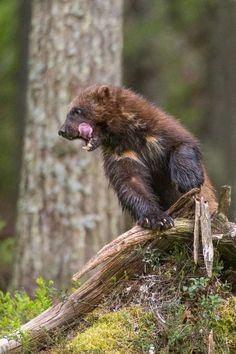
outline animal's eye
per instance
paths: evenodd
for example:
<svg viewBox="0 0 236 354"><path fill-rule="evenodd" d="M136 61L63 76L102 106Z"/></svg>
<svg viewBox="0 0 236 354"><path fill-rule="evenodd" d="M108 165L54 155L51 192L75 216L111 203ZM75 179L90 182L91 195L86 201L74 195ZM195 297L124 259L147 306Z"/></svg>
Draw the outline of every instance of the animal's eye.
<svg viewBox="0 0 236 354"><path fill-rule="evenodd" d="M73 113L80 115L82 114L82 110L79 108L74 108L73 111Z"/></svg>

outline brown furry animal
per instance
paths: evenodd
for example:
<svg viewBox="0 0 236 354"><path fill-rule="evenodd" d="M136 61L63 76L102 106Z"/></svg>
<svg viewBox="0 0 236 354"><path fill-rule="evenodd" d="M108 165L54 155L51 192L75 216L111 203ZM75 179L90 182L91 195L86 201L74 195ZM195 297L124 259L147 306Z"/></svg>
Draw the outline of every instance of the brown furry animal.
<svg viewBox="0 0 236 354"><path fill-rule="evenodd" d="M174 226L174 221L165 211L183 194L195 187L201 187L201 193L209 203L211 212L215 211L216 205L214 191L205 171L198 141L176 120L165 113L142 97L129 90L105 85L95 85L82 90L72 102L65 123L59 131L59 135L71 140L79 138L86 142L85 150L92 151L101 145L103 154L105 172L120 201L123 208L128 210L132 216L141 226L153 229L166 229Z"/></svg>

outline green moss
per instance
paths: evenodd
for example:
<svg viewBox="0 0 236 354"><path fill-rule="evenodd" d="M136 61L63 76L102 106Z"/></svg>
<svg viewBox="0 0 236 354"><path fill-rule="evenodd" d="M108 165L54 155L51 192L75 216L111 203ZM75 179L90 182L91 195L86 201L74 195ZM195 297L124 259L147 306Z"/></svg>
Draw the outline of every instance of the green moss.
<svg viewBox="0 0 236 354"><path fill-rule="evenodd" d="M216 342L218 342L218 346L222 348L225 352L236 353L236 297L234 296L229 299L223 304L218 308L217 315L219 316L219 320L214 323L213 325L215 337Z"/></svg>
<svg viewBox="0 0 236 354"><path fill-rule="evenodd" d="M69 352L78 354L78 352L89 353L148 353L149 349L154 346L155 338L155 322L153 314L144 311L141 307L136 305L128 308L125 308L117 312L103 314L90 316L90 320L92 319L94 322L88 329L76 336L68 346Z"/></svg>

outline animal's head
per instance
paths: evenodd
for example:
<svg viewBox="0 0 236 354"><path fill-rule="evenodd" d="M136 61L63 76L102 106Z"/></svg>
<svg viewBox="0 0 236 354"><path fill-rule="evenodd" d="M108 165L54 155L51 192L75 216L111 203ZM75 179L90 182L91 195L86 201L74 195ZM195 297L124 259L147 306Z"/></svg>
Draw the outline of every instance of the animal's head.
<svg viewBox="0 0 236 354"><path fill-rule="evenodd" d="M106 85L93 85L81 91L78 96L74 98L69 106L69 110L65 122L59 131L58 134L65 138L70 140L79 139L83 139L86 144L84 148L89 151L95 150L100 145L101 145L106 137L106 131L108 126L109 116L111 116L115 104L113 92L116 89Z"/></svg>

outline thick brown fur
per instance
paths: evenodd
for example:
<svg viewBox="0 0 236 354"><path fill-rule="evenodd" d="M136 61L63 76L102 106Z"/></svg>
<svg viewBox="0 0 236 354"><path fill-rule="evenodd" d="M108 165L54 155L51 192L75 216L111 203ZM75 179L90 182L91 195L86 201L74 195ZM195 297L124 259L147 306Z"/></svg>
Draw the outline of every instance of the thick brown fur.
<svg viewBox="0 0 236 354"><path fill-rule="evenodd" d="M103 154L105 172L123 207L128 210L136 221L142 226L154 229L165 229L174 225L173 220L165 211L184 193L195 187L201 187L201 193L208 202L212 213L216 208L216 204L214 191L204 168L199 144L195 137L176 120L142 97L131 90L104 85L95 85L81 91L70 105L69 110L65 123L58 133L68 139L83 138L87 144L87 150L91 151L101 146ZM81 123L85 124L84 132L79 128Z"/></svg>

